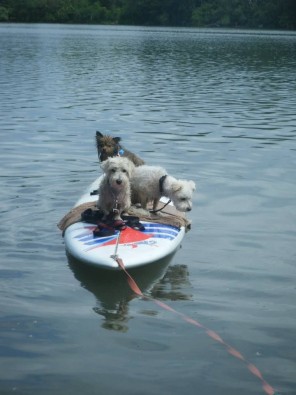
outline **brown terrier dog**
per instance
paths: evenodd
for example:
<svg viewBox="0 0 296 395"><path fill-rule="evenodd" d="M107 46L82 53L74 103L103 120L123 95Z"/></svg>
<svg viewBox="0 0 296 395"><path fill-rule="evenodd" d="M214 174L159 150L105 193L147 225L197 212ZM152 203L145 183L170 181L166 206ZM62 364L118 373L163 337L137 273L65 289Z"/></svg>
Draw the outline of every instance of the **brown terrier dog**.
<svg viewBox="0 0 296 395"><path fill-rule="evenodd" d="M96 144L99 160L102 162L110 157L121 156L126 157L133 162L135 166L139 166L144 164L144 161L136 155L124 148L119 143L121 139L120 137L113 137L108 135L104 135L98 131L96 133Z"/></svg>

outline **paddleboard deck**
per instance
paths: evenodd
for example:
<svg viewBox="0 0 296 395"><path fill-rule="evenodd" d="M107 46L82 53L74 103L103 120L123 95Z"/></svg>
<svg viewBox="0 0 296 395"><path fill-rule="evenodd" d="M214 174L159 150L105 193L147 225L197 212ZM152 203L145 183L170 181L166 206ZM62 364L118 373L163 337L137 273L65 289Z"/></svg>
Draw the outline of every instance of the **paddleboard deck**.
<svg viewBox="0 0 296 395"><path fill-rule="evenodd" d="M160 223L140 220L145 229L140 231L127 226L123 231L116 230L114 235L101 237L94 236L93 232L96 228L96 224L79 221L67 227L64 234L65 245L68 253L77 259L85 263L102 268L113 270L120 270L115 258L117 256L121 258L126 268L129 269L149 264L162 259L173 253L180 245L185 233L185 226L179 227ZM98 199L98 195L91 195L92 192L98 188L101 178L100 176L86 190L76 203L74 207L90 202L94 202ZM168 199L162 198L162 202L166 203Z"/></svg>

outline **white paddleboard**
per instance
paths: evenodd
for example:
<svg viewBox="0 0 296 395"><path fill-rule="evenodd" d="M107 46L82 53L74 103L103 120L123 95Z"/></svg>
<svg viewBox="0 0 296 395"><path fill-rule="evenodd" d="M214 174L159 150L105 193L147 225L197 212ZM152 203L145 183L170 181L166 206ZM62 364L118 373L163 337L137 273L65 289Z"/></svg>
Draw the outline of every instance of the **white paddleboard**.
<svg viewBox="0 0 296 395"><path fill-rule="evenodd" d="M65 245L68 252L75 258L88 264L107 269L114 270L120 269L114 257L115 253L122 260L126 268L129 269L152 263L170 255L178 248L185 234L185 226L177 227L158 223L141 221L146 230L141 231L128 227L120 232L116 231L114 235L102 237L97 237L92 234L97 225L84 222L78 222L71 225L67 228L64 235ZM102 175L92 183L78 201L76 202L75 207L84 203L97 201L98 196L90 194L98 188ZM163 203L167 202L166 198L162 198Z"/></svg>

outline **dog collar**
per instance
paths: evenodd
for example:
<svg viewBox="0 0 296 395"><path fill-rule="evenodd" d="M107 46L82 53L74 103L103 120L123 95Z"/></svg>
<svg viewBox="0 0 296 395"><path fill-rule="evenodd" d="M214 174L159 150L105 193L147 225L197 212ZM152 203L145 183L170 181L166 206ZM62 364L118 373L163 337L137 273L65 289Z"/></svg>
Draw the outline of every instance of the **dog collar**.
<svg viewBox="0 0 296 395"><path fill-rule="evenodd" d="M114 149L114 156L122 156L124 154L124 150L120 147L118 147Z"/></svg>
<svg viewBox="0 0 296 395"><path fill-rule="evenodd" d="M163 192L163 185L165 180L167 176L168 175L163 175L165 176L160 177L159 182L159 190L162 195Z"/></svg>

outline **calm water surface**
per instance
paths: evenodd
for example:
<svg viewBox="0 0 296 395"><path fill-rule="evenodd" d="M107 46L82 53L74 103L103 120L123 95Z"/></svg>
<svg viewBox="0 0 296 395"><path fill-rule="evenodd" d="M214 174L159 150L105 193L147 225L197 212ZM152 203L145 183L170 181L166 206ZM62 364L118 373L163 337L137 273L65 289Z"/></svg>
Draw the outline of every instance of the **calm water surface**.
<svg viewBox="0 0 296 395"><path fill-rule="evenodd" d="M261 381L249 372L245 363L227 353L226 349L203 331L151 302L135 298L129 289L123 276L91 271L66 256L63 241L56 224L71 207L85 187L100 173L94 142L95 130L120 136L127 147L144 158L147 163L162 165L175 176L195 180L198 187L190 217L193 222L192 230L186 235L181 248L171 260L133 273L143 291L216 332L260 370L266 380L281 394L296 394L296 183L296 33L272 32L80 26L12 25L0 24L0 80L1 272L1 347L0 394L30 394L192 395L237 395L264 394Z"/></svg>

